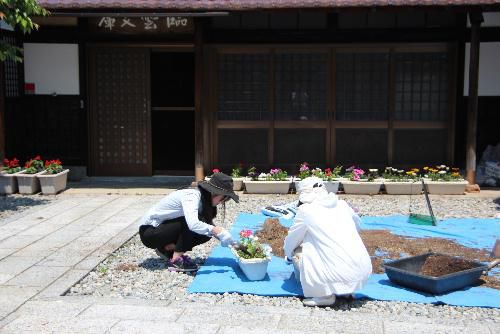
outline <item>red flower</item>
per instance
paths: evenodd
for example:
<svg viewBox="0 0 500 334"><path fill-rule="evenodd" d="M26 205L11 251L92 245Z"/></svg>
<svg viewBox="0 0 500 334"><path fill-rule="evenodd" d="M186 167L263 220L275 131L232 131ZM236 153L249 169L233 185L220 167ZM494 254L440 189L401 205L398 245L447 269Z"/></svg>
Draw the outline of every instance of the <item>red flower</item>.
<svg viewBox="0 0 500 334"><path fill-rule="evenodd" d="M216 168L212 170L213 173L216 174L214 173L219 173L220 171L220 170Z"/></svg>
<svg viewBox="0 0 500 334"><path fill-rule="evenodd" d="M243 238L247 238L253 235L253 232L250 230L244 230L240 231L240 237Z"/></svg>
<svg viewBox="0 0 500 334"><path fill-rule="evenodd" d="M38 155L32 160L42 160L40 155Z"/></svg>

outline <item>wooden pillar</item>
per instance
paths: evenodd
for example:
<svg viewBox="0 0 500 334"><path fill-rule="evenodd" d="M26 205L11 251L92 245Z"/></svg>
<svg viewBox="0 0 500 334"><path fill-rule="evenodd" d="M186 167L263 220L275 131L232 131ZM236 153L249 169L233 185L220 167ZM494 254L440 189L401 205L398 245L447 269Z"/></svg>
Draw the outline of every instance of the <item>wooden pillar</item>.
<svg viewBox="0 0 500 334"><path fill-rule="evenodd" d="M196 19L195 22L195 96L195 177L196 181L202 181L204 178L204 171L203 160L204 156L203 145L203 124L202 95L203 65L203 23L202 19Z"/></svg>
<svg viewBox="0 0 500 334"><path fill-rule="evenodd" d="M480 26L483 21L483 16L481 11L470 11L469 15L471 26L470 57L469 70L468 108L467 113L467 126L466 149L466 178L470 185L476 184L476 149L477 127L478 103L478 90L479 68L480 34Z"/></svg>
<svg viewBox="0 0 500 334"><path fill-rule="evenodd" d="M6 127L5 126L5 82L4 63L0 61L0 167L2 164L6 154L5 139L6 136L5 131ZM1 32L0 37L1 39Z"/></svg>

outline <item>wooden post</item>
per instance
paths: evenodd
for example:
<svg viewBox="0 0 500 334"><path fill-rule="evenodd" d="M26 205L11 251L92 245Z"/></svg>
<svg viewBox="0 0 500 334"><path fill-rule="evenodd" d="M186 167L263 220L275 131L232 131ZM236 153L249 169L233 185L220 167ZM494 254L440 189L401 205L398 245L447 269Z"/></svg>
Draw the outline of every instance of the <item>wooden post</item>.
<svg viewBox="0 0 500 334"><path fill-rule="evenodd" d="M204 155L203 148L203 124L202 95L203 65L203 23L202 19L196 19L195 24L195 98L195 177L196 181L202 181L204 178L204 172L203 159Z"/></svg>
<svg viewBox="0 0 500 334"><path fill-rule="evenodd" d="M0 166L1 166L5 157L6 151L5 142L6 138L5 129L6 129L5 124L5 82L4 63L0 61ZM1 39L1 33L0 36Z"/></svg>
<svg viewBox="0 0 500 334"><path fill-rule="evenodd" d="M466 178L470 185L476 185L476 149L477 127L478 103L478 90L479 68L480 34L480 26L483 21L483 16L481 11L470 11L469 15L471 26L470 57L469 70L468 109L467 114L466 159Z"/></svg>

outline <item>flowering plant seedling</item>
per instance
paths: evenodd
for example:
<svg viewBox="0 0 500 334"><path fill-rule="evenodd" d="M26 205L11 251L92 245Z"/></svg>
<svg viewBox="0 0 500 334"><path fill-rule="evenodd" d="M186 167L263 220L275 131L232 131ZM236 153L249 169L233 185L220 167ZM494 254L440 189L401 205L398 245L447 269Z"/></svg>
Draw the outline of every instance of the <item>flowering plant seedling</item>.
<svg viewBox="0 0 500 334"><path fill-rule="evenodd" d="M38 155L32 159L28 160L25 164L25 173L28 174L35 174L44 170L44 163L40 156Z"/></svg>
<svg viewBox="0 0 500 334"><path fill-rule="evenodd" d="M47 174L57 174L63 171L63 167L61 161L58 159L54 160L47 160L45 163L45 168L47 172Z"/></svg>
<svg viewBox="0 0 500 334"><path fill-rule="evenodd" d="M258 237L255 236L251 230L241 230L239 236L240 234L240 241L239 245L235 247L235 248L239 257L246 259L261 258L266 258L270 256L270 250L258 241Z"/></svg>
<svg viewBox="0 0 500 334"><path fill-rule="evenodd" d="M3 161L3 165L4 165L2 170L6 173L8 174L12 174L21 171L21 168L19 164L19 160L18 159L14 157L14 158L10 160L8 159L4 159Z"/></svg>

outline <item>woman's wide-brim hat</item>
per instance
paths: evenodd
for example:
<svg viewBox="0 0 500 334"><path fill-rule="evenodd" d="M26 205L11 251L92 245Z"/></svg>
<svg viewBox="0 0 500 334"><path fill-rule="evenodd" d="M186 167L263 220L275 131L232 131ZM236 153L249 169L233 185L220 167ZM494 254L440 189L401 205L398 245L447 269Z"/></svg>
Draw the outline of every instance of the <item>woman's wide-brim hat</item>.
<svg viewBox="0 0 500 334"><path fill-rule="evenodd" d="M199 186L208 191L214 195L222 195L227 196L234 200L237 204L239 201L239 196L234 192L233 187L233 179L229 176L223 173L216 173L207 181L203 181L199 183Z"/></svg>

